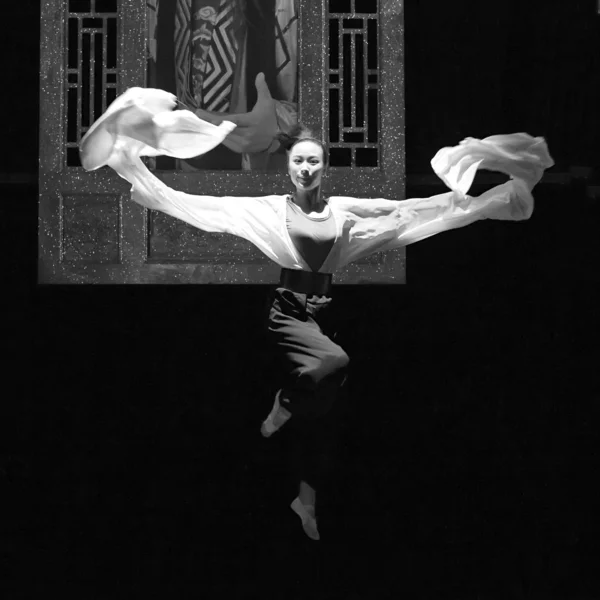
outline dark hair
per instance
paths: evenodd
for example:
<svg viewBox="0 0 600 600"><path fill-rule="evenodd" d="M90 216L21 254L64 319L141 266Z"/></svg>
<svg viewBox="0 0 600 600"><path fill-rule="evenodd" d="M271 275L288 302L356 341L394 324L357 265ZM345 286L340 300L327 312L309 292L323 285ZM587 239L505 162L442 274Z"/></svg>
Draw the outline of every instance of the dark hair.
<svg viewBox="0 0 600 600"><path fill-rule="evenodd" d="M329 161L329 154L327 146L323 141L313 136L312 132L299 122L288 133L280 132L276 136L282 147L289 153L297 143L304 141L311 141L320 146L323 152L323 160L325 165L327 166Z"/></svg>

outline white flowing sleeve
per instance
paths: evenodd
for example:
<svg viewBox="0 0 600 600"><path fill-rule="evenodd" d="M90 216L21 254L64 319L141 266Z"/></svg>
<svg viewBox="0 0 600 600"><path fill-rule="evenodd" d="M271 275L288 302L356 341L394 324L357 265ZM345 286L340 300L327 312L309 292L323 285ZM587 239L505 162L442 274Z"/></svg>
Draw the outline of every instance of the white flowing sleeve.
<svg viewBox="0 0 600 600"><path fill-rule="evenodd" d="M150 172L136 153L132 143L120 142L117 146L108 164L122 177L132 184L131 199L141 205L162 212L207 232L226 233L241 237L253 243L273 259L278 258L269 251L278 223L276 214L273 209L272 197L211 196L190 194L172 189Z"/></svg>
<svg viewBox="0 0 600 600"><path fill-rule="evenodd" d="M90 129L79 145L82 164L89 171L108 165L131 184L131 199L141 205L167 214L208 232L227 233L241 237L251 242L277 263L281 262L283 255L281 241L277 238L280 222L274 207L274 196L248 197L194 195L172 189L147 169L140 157L163 155L188 158L202 154L218 145L235 126L227 121L217 127L200 119L189 111L173 111L176 97L160 90L132 88L116 99L105 113Z"/></svg>
<svg viewBox="0 0 600 600"><path fill-rule="evenodd" d="M442 232L465 226L482 219L491 219L516 221L528 219L533 211L534 203L531 191L541 178L545 169L554 165L544 138L534 138L524 133L492 136L482 140L467 138L457 146L441 149L431 161L433 169L452 191L427 198L399 200L337 198L339 208L345 211L350 224L341 263L346 264L373 253L405 246ZM509 174L510 180L476 197L466 195L479 168Z"/></svg>

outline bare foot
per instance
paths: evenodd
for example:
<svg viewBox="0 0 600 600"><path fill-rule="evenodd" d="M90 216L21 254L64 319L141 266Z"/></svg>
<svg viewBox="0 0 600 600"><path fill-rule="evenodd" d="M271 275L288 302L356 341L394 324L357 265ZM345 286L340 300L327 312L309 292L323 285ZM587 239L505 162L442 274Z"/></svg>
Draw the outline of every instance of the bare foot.
<svg viewBox="0 0 600 600"><path fill-rule="evenodd" d="M299 499L303 506L312 508L314 513L314 508L316 504L316 492L306 481L301 481L299 488Z"/></svg>
<svg viewBox="0 0 600 600"><path fill-rule="evenodd" d="M302 526L304 531L309 538L316 541L320 540L320 535L318 531L314 506L303 504L299 497L292 502L291 507L294 512L299 516L302 522Z"/></svg>
<svg viewBox="0 0 600 600"><path fill-rule="evenodd" d="M263 423L261 427L261 434L265 437L269 437L283 426L288 421L291 416L291 412L281 406L280 407L279 398L281 392L278 392L275 398L275 401L271 412L267 418Z"/></svg>

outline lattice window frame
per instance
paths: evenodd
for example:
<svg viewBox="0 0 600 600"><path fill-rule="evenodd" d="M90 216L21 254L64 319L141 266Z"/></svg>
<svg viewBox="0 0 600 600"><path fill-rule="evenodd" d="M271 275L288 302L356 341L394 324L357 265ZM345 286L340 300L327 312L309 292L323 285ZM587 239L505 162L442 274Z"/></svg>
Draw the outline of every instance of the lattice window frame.
<svg viewBox="0 0 600 600"><path fill-rule="evenodd" d="M90 173L77 166L67 166L67 150L75 148L66 123L70 68L63 52L68 42L68 0L45 0L41 5L42 34L41 39L40 87L39 237L40 281L56 283L268 283L277 280L278 268L265 257L247 264L228 264L220 258L228 254L227 248L221 244L218 256L203 256L195 261L179 262L175 259L158 264L149 264L149 212L128 199L130 185L106 167ZM380 0L380 19L381 161L377 168L355 168L333 167L328 171L323 190L326 195L346 195L400 199L404 198L404 171L402 5L400 0ZM298 0L301 26L299 30L299 119L323 139L329 127L327 98L329 86L327 54L317 50L327 46L328 0L315 4L314 0ZM157 176L169 185L183 191L213 195L257 195L290 192L288 174L235 171L204 171L199 173L157 172ZM146 79L146 50L147 38L144 0L118 0L116 82L117 96L132 86L144 86ZM339 283L404 283L404 250L367 259L374 268L365 268L364 264L354 264L335 275ZM89 223L89 231L67 230L74 209L65 198L90 195L98 223ZM119 224L113 236L105 240L103 252L84 255L86 240L98 240L96 233L106 219ZM106 97L102 104L102 111L111 98Z"/></svg>
<svg viewBox="0 0 600 600"><path fill-rule="evenodd" d="M396 195L404 192L404 161L402 9L402 0L370 0L379 3L378 12L361 13L355 8L368 3L363 0L321 0L321 15L308 0L299 0L301 26L299 34L299 118L330 144L331 156L332 189L326 191L340 193L338 185L355 175L364 179L360 191L372 195L382 182L381 195ZM66 168L79 168L78 142L91 124L127 86L120 75L127 62L135 69L134 61L144 65L144 73L138 75L136 85L146 85L144 52L138 49L135 56L124 56L103 70L101 102L94 102L94 81L89 84L91 101L87 102L83 78L84 61L71 65L72 52L69 48L65 66L66 122L64 160ZM92 53L100 35L106 40L110 23L114 22L113 35L118 35L120 50L124 50L124 41L117 32L124 10L109 14L94 12L95 3L122 5L135 15L135 2L119 2L115 0L65 0L67 10L64 35L69 47L73 35L71 29L73 23L81 24L79 44L89 36ZM276 193L288 187L287 175L279 173L256 173L233 171L204 171L200 173L183 173L179 171L160 171L156 174L172 183L175 178L191 190L201 178L205 185L207 178L229 193L271 185ZM343 56L345 43L350 50L351 59L337 69L332 67L328 53L319 56L314 50L316 43L306 43L306 31L320 30L322 46L331 50L331 23L351 21L364 21L364 28L339 29L339 56ZM359 54L362 35L363 37L364 88L362 98L365 125L344 123L349 111L338 110L338 127L333 108L334 96L352 96L352 104L360 107L356 99L361 75L353 58ZM69 13L68 6L85 4L92 6L92 11ZM374 52L369 40L373 22L379 44ZM331 13L331 5L346 3L349 10L343 13ZM372 103L376 103L379 122L374 124L369 114ZM102 28L85 27L86 20L102 19ZM347 151L353 156L351 160L339 161L337 154ZM360 155L375 152L375 160L360 160ZM364 134L366 139L363 143L348 138ZM77 114L74 119L70 107L76 102ZM103 49L105 64L107 60L107 46L105 42ZM356 120L359 111L351 111L352 120ZM146 14L137 7L138 17L143 18ZM376 66L368 66L374 55ZM338 139L334 133L336 129L340 131ZM144 24L144 41L147 35Z"/></svg>
<svg viewBox="0 0 600 600"><path fill-rule="evenodd" d="M331 105L331 90L339 89L343 85L342 66L333 70L327 56L324 67L325 79L323 83L327 91L325 96L324 127L331 148L349 148L353 153L360 148L372 148L377 150L377 164L372 166L361 166L353 159L350 165L336 166L333 162L329 174L329 194L347 195L349 189L359 189L361 197L383 197L393 199L405 198L404 65L403 33L404 29L403 0L378 0L378 13L359 12L358 7L366 3L361 0L324 1L323 19L329 29L333 17L338 18L343 25L343 19L377 19L376 67L368 68L368 53L372 51L365 39L365 54L363 58L365 87L376 94L378 120L374 142L366 144L337 142L332 136L332 119L336 114ZM355 55L358 35L365 30L354 29L355 34L350 38L351 60ZM332 4L339 5L345 3L350 9L342 13L328 10ZM351 63L351 79L355 81L355 66ZM340 74L339 81L332 83L331 75ZM343 33L340 26L340 54L343 50L341 41ZM346 131L353 132L361 129L350 126ZM343 132L340 115L340 139ZM328 48L332 40L327 36Z"/></svg>
<svg viewBox="0 0 600 600"><path fill-rule="evenodd" d="M66 20L64 33L66 42L66 105L66 139L65 164L66 168L81 167L78 146L81 138L118 95L118 27L119 21L118 0L66 0Z"/></svg>
<svg viewBox="0 0 600 600"><path fill-rule="evenodd" d="M380 146L379 57L378 45L379 31L379 4L377 0L357 2L350 0L328 1L328 98L328 113L329 119L328 138L332 166L351 168L379 168L381 150ZM337 12L345 4L346 12Z"/></svg>

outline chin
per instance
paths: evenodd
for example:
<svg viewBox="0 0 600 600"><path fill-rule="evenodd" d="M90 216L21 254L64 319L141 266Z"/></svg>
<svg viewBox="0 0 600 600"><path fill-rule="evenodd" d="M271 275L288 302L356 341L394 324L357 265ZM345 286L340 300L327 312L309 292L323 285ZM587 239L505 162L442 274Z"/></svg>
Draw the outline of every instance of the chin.
<svg viewBox="0 0 600 600"><path fill-rule="evenodd" d="M312 182L309 184L304 184L300 182L296 183L296 188L299 190L309 191L315 189L319 187L319 183L317 182Z"/></svg>

